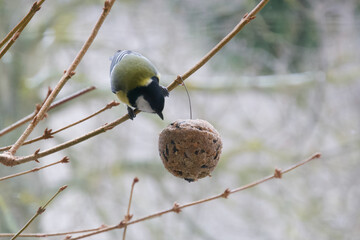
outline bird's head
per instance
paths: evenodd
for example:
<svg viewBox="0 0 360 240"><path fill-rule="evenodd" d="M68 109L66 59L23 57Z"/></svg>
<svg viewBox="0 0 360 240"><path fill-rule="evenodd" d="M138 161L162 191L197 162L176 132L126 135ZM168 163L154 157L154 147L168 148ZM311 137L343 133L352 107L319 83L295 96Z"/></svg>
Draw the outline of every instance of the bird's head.
<svg viewBox="0 0 360 240"><path fill-rule="evenodd" d="M167 89L159 85L159 80L157 76L153 76L149 81L146 86L138 87L128 92L128 97L131 105L135 106L139 110L152 113L156 113L162 120L163 118L162 112L164 108L165 97L169 95Z"/></svg>

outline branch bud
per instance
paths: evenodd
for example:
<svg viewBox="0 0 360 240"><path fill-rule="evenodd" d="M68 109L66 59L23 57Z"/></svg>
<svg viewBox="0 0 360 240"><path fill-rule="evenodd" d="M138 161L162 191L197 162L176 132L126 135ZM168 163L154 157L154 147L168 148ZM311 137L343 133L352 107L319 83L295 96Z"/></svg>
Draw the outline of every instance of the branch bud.
<svg viewBox="0 0 360 240"><path fill-rule="evenodd" d="M172 211L174 211L176 213L180 213L181 211L180 206L181 205L175 202L173 206Z"/></svg>
<svg viewBox="0 0 360 240"><path fill-rule="evenodd" d="M223 192L222 197L225 198L229 198L227 197L231 194L231 190L228 188Z"/></svg>
<svg viewBox="0 0 360 240"><path fill-rule="evenodd" d="M276 168L274 173L274 177L277 178L282 178L282 170L278 168Z"/></svg>

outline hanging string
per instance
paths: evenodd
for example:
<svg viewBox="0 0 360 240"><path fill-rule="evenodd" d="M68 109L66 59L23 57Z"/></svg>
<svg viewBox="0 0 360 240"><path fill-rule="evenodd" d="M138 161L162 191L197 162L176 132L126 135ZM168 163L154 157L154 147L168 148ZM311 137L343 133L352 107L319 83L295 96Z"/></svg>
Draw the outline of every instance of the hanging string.
<svg viewBox="0 0 360 240"><path fill-rule="evenodd" d="M186 86L181 76L179 74L178 79L180 79L182 83L182 84L184 87L186 91L188 98L190 113L190 119L192 119L192 107L190 95Z"/></svg>

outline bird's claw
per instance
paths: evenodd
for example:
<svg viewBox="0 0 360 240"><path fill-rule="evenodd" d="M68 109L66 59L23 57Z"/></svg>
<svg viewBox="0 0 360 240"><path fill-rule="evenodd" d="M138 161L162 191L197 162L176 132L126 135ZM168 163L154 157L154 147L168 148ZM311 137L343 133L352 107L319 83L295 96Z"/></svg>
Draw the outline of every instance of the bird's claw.
<svg viewBox="0 0 360 240"><path fill-rule="evenodd" d="M162 93L164 97L168 97L169 95L169 93L166 87L161 86L162 90Z"/></svg>
<svg viewBox="0 0 360 240"><path fill-rule="evenodd" d="M136 115L133 109L128 106L127 108L128 114L130 119L133 120L136 116Z"/></svg>

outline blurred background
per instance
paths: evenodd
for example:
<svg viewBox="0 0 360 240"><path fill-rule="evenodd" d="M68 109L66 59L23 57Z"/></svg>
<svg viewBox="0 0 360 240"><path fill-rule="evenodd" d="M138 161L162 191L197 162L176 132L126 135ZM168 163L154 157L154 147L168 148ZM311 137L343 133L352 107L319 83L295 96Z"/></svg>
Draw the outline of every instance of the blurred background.
<svg viewBox="0 0 360 240"><path fill-rule="evenodd" d="M181 214L170 214L131 226L127 230L127 239L335 239L359 239L360 231L360 145L360 53L360 2L356 0L300 0L270 0L267 7L207 64L186 81L191 96L194 117L207 120L216 127L223 139L223 152L218 165L211 177L191 183L171 175L163 166L157 150L158 136L162 129L173 121L190 117L186 93L183 87L176 88L166 100L163 122L153 114L139 114L134 121L128 121L105 133L63 151L41 159L40 163L29 163L14 167L0 166L0 177L37 167L69 156L71 162L34 173L0 182L0 232L17 232L60 186L69 186L26 231L44 233L69 231L115 224L121 221L126 212L131 184L135 176L141 179L135 188L132 210L135 219L172 207L175 201L181 204L211 196L272 174L275 167L285 168L319 151L323 157L287 174L280 180L273 180L223 199L184 209ZM96 86L96 90L51 111L48 117L40 123L30 137L41 135L46 127L55 130L91 114L116 98L109 89L109 57L118 49L130 49L140 52L153 61L161 73L161 82L166 86L190 68L236 25L245 13L250 11L258 2L253 0L200 1L182 0L119 1L114 5L95 41L76 70L76 74L60 92L58 100L88 86ZM103 7L103 0L66 1L46 1L11 49L0 61L0 129L31 113L46 95L48 86L54 87L89 35ZM125 114L126 106L120 105L76 127L58 134L52 139L21 148L17 155L31 155L38 147L44 150L84 134ZM1 40L25 16L34 0L0 1L0 36ZM13 144L28 124L0 138L1 146ZM122 229L97 236L91 239L119 239L122 235Z"/></svg>

